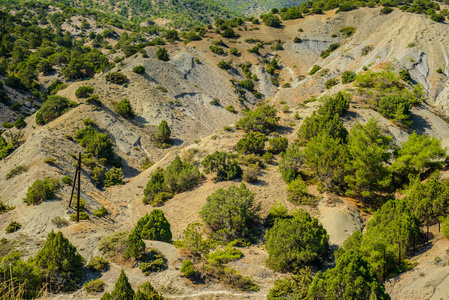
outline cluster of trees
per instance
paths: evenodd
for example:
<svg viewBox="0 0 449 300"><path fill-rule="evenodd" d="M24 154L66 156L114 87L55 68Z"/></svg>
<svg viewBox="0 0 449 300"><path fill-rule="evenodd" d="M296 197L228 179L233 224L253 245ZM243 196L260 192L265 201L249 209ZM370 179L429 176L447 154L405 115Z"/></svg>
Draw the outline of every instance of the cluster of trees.
<svg viewBox="0 0 449 300"><path fill-rule="evenodd" d="M101 300L114 300L118 299L141 300L164 300L163 296L154 289L150 282L146 282L138 287L137 291L134 291L123 269L122 269L114 289L111 293L107 292L102 296Z"/></svg>
<svg viewBox="0 0 449 300"><path fill-rule="evenodd" d="M371 119L366 125L357 124L348 133L339 117L345 114L349 106L348 99L340 92L337 96L323 99L324 103L317 112L306 118L298 130L298 142L290 145L279 165L280 170L283 174L283 178L288 182L292 181L305 171L312 171L313 176L320 181L323 188L339 192L343 192L347 195L354 196L366 201L374 199L379 192L387 192L402 187L408 183L409 175L422 174L426 171L441 167L446 158L445 152L438 140L428 136L412 133L407 142L403 143L401 147L392 153L392 138L383 134L375 119Z"/></svg>
<svg viewBox="0 0 449 300"><path fill-rule="evenodd" d="M174 194L183 192L189 190L198 184L202 180L203 176L199 171L197 167L190 162L181 160L179 156L177 155L172 163L164 169L158 168L152 175L144 191L144 195L143 204L150 204L154 206L159 206L169 199L173 197Z"/></svg>
<svg viewBox="0 0 449 300"><path fill-rule="evenodd" d="M402 126L407 127L411 126L410 115L412 106L421 102L424 97L420 84L415 86L410 91L402 81L410 82L410 76L406 70L402 70L399 77L392 72L388 71L375 72L369 71L355 75L355 81L354 85L359 87L360 95L365 98L370 107L377 111L385 117Z"/></svg>
<svg viewBox="0 0 449 300"><path fill-rule="evenodd" d="M65 238L61 232L54 233L53 231L48 234L45 244L40 251L33 257L26 261L22 261L20 253L15 251L4 257L0 261L0 268L1 272L0 277L0 295L11 293L11 290L15 290L17 294L11 295L12 298L21 297L28 299L38 297L42 293L44 284L53 291L74 291L79 287L84 274L84 267L85 259L79 254L74 246Z"/></svg>

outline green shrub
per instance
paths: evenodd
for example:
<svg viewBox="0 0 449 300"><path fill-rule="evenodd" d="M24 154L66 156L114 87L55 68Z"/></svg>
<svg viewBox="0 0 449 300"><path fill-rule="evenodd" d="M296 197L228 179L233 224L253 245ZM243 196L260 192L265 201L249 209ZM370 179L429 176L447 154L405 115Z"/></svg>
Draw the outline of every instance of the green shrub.
<svg viewBox="0 0 449 300"><path fill-rule="evenodd" d="M48 157L44 159L44 163L46 163L50 165L54 165L57 160L56 158L52 157Z"/></svg>
<svg viewBox="0 0 449 300"><path fill-rule="evenodd" d="M297 299L307 299L307 296L310 284L312 283L313 279L310 269L306 267L299 270L299 273L283 279L276 279L273 287L269 292L267 296L267 300L288 299L292 298Z"/></svg>
<svg viewBox="0 0 449 300"><path fill-rule="evenodd" d="M262 15L261 17L266 26L268 26L272 27L277 28L281 27L281 24L282 22L278 16L271 14L264 14L266 15Z"/></svg>
<svg viewBox="0 0 449 300"><path fill-rule="evenodd" d="M122 168L118 168L114 167L105 173L104 183L105 187L109 187L115 185L122 185L126 183L123 181L123 177Z"/></svg>
<svg viewBox="0 0 449 300"><path fill-rule="evenodd" d="M69 224L69 222L65 219L62 218L58 216L54 218L51 221L54 225L58 227L58 228L68 226Z"/></svg>
<svg viewBox="0 0 449 300"><path fill-rule="evenodd" d="M149 252L145 253L145 254L142 258L143 262L141 263L139 267L145 275L149 275L152 272L158 272L164 270L166 266L165 259L164 255L158 250L156 249L151 249Z"/></svg>
<svg viewBox="0 0 449 300"><path fill-rule="evenodd" d="M327 299L335 297L335 295L344 295L349 299L372 299L387 300L391 298L385 291L384 285L378 281L377 275L370 264L366 261L355 251L349 251L337 259L335 268L327 269L324 273L318 272L310 286L309 285L308 299ZM339 278L339 280L334 279Z"/></svg>
<svg viewBox="0 0 449 300"><path fill-rule="evenodd" d="M245 135L245 136L237 142L236 149L237 152L247 154L253 153L256 154L260 154L263 150L265 146L265 142L269 139L265 136L265 134L258 132L250 132L246 134Z"/></svg>
<svg viewBox="0 0 449 300"><path fill-rule="evenodd" d="M61 232L55 233L52 230L48 235L47 239L43 247L36 255L32 261L40 268L43 280L54 290L72 291L78 288L80 281L83 276L84 272L83 268L85 260L77 251L76 247L71 244L63 235Z"/></svg>
<svg viewBox="0 0 449 300"><path fill-rule="evenodd" d="M230 105L227 105L225 109L230 112L235 114L236 112L236 110L234 106Z"/></svg>
<svg viewBox="0 0 449 300"><path fill-rule="evenodd" d="M219 47L215 45L212 45L209 47L212 52L218 55L223 55L224 53L224 49L221 47Z"/></svg>
<svg viewBox="0 0 449 300"><path fill-rule="evenodd" d="M281 107L281 111L284 113L290 112L289 111L290 109L288 105L284 105Z"/></svg>
<svg viewBox="0 0 449 300"><path fill-rule="evenodd" d="M167 220L162 210L158 209L153 209L149 215L147 214L140 219L137 223L136 228L140 233L144 239L160 241L167 242L167 243L171 242L172 234L170 228L170 224Z"/></svg>
<svg viewBox="0 0 449 300"><path fill-rule="evenodd" d="M7 78L3 80L5 85L14 89L27 90L27 88L22 82L20 78L13 76L7 76Z"/></svg>
<svg viewBox="0 0 449 300"><path fill-rule="evenodd" d="M218 67L222 69L227 70L232 68L232 64L231 61L229 61L221 60L217 65Z"/></svg>
<svg viewBox="0 0 449 300"><path fill-rule="evenodd" d="M94 120L93 120L89 118L85 118L87 119L83 119L83 124L86 126L91 126L95 125L95 124Z"/></svg>
<svg viewBox="0 0 449 300"><path fill-rule="evenodd" d="M157 134L153 136L153 139L156 144L156 147L161 148L167 148L171 146L172 142L170 139L171 132L170 128L165 120L162 120L160 124L159 125Z"/></svg>
<svg viewBox="0 0 449 300"><path fill-rule="evenodd" d="M409 117L410 119L412 105L406 97L397 96L391 95L383 97L379 100L378 108L378 112L385 117L392 120L392 121L404 124L405 126L409 126L411 122L409 122Z"/></svg>
<svg viewBox="0 0 449 300"><path fill-rule="evenodd" d="M302 40L299 36L294 38L294 43L301 43L302 41Z"/></svg>
<svg viewBox="0 0 449 300"><path fill-rule="evenodd" d="M29 170L29 166L24 165L20 165L11 170L6 175L5 179L8 180L13 178L14 177L24 173L28 171Z"/></svg>
<svg viewBox="0 0 449 300"><path fill-rule="evenodd" d="M126 241L126 248L124 252L123 253L123 257L126 259L134 258L135 259L139 259L144 255L145 251L145 244L142 239L141 231L136 226L131 232L128 237Z"/></svg>
<svg viewBox="0 0 449 300"><path fill-rule="evenodd" d="M264 105L259 107L254 111L248 111L245 117L236 122L236 127L242 129L246 132L256 131L264 133L273 130L277 127L278 123L279 117L277 117L277 111L274 106Z"/></svg>
<svg viewBox="0 0 449 300"><path fill-rule="evenodd" d="M15 121L14 126L18 129L22 129L26 127L27 123L24 121L22 116L21 116Z"/></svg>
<svg viewBox="0 0 449 300"><path fill-rule="evenodd" d="M252 80L248 78L238 82L239 85L243 88L249 91L255 90L254 89L254 84Z"/></svg>
<svg viewBox="0 0 449 300"><path fill-rule="evenodd" d="M163 61L167 61L169 60L169 56L166 49L164 48L159 48L156 53L156 55L158 59Z"/></svg>
<svg viewBox="0 0 449 300"><path fill-rule="evenodd" d="M72 178L66 175L67 176L65 176L61 179L62 183L66 184L67 185L72 185Z"/></svg>
<svg viewBox="0 0 449 300"><path fill-rule="evenodd" d="M195 271L193 263L189 260L184 260L182 264L182 266L180 270L183 275L187 278L192 278L196 276L196 271Z"/></svg>
<svg viewBox="0 0 449 300"><path fill-rule="evenodd" d="M109 235L105 236L103 236L100 240L98 247L100 252L108 257L113 257L115 256L123 253L126 247L126 240L129 234L128 232L124 231L122 232L114 232Z"/></svg>
<svg viewBox="0 0 449 300"><path fill-rule="evenodd" d="M88 220L90 219L88 214L86 212L82 211L80 211L79 216L79 220ZM77 214L75 213L76 214L71 214L70 216L70 220L72 221L76 221L77 219Z"/></svg>
<svg viewBox="0 0 449 300"><path fill-rule="evenodd" d="M125 117L132 117L133 115L132 108L128 99L123 99L118 103L117 103L115 107L115 111L116 113Z"/></svg>
<svg viewBox="0 0 449 300"><path fill-rule="evenodd" d="M126 83L128 79L126 75L125 75L119 71L114 71L116 72L110 72L106 75L105 80L112 83L117 84L121 84Z"/></svg>
<svg viewBox="0 0 449 300"><path fill-rule="evenodd" d="M269 146L267 150L268 151L274 154L278 154L285 151L288 147L288 139L284 137L280 136L279 136L269 140Z"/></svg>
<svg viewBox="0 0 449 300"><path fill-rule="evenodd" d="M266 242L266 246L269 256L266 261L267 266L278 271L297 271L304 266L318 261L323 258L328 253L329 247L329 237L326 231L322 225L318 223L318 219L312 217L305 211L301 209L293 213L293 218L283 219L285 218L279 218L275 220L273 228L268 231L265 236Z"/></svg>
<svg viewBox="0 0 449 300"><path fill-rule="evenodd" d="M87 98L91 96L92 96L93 92L94 92L94 88L90 86L81 86L76 90L75 95L78 98Z"/></svg>
<svg viewBox="0 0 449 300"><path fill-rule="evenodd" d="M331 88L339 83L338 81L339 80L335 78L331 78L327 80L325 84L325 88L328 89L330 89Z"/></svg>
<svg viewBox="0 0 449 300"><path fill-rule="evenodd" d="M254 193L248 190L243 183L238 187L231 185L227 190L220 189L206 198L206 203L200 211L200 215L204 222L222 239L227 241L240 238L248 238L253 232L254 225L257 221L260 209L260 205L254 204Z"/></svg>
<svg viewBox="0 0 449 300"><path fill-rule="evenodd" d="M356 28L352 26L347 26L349 27L345 27L341 29L340 28L340 33L342 33L343 37L347 38L348 37L352 36L356 31Z"/></svg>
<svg viewBox="0 0 449 300"><path fill-rule="evenodd" d="M101 299L102 300L108 300L121 299L125 300L130 299L134 299L135 293L131 286L125 273L123 269L121 269L121 272L114 289L111 293L105 293ZM140 299L144 299L146 298L142 298Z"/></svg>
<svg viewBox="0 0 449 300"><path fill-rule="evenodd" d="M135 66L133 69L133 72L138 73L136 74L141 74L145 73L145 67L141 65L137 65L139 66Z"/></svg>
<svg viewBox="0 0 449 300"><path fill-rule="evenodd" d="M0 262L0 279L2 283L0 286L0 294L3 299L34 299L43 296L43 292L42 281L39 269L30 261L22 261L21 255L18 251L14 251L11 253L4 256Z"/></svg>
<svg viewBox="0 0 449 300"><path fill-rule="evenodd" d="M90 126L88 126L83 129L81 129L75 132L75 137L77 141L81 146L85 147L86 152L91 153L98 158L105 158L111 160L113 157L112 140L107 137L107 134L103 133L100 133L95 129Z"/></svg>
<svg viewBox="0 0 449 300"><path fill-rule="evenodd" d="M109 268L109 262L105 259L102 257L98 256L94 256L91 260L87 267L95 271L101 272L103 271L107 271Z"/></svg>
<svg viewBox="0 0 449 300"><path fill-rule="evenodd" d="M271 152L267 152L262 155L262 157L263 161L267 164L272 164L273 162L273 154Z"/></svg>
<svg viewBox="0 0 449 300"><path fill-rule="evenodd" d="M244 169L242 176L242 180L249 183L253 183L258 181L258 170L255 168L249 168L245 170Z"/></svg>
<svg viewBox="0 0 449 300"><path fill-rule="evenodd" d="M102 206L102 207L98 209L93 212L94 216L101 218L106 216L108 215L108 211L106 210L104 206Z"/></svg>
<svg viewBox="0 0 449 300"><path fill-rule="evenodd" d="M103 291L104 283L104 281L100 279L93 279L90 281L85 283L84 286L85 289L87 293L95 293Z"/></svg>
<svg viewBox="0 0 449 300"><path fill-rule="evenodd" d="M154 289L150 282L145 282L145 283L139 286L136 292L135 297L134 299L139 300L164 300L165 298Z"/></svg>
<svg viewBox="0 0 449 300"><path fill-rule="evenodd" d="M324 59L325 58L327 58L330 54L331 53L337 49L340 45L341 44L335 43L334 44L330 44L328 48L324 51L322 51L320 56Z"/></svg>
<svg viewBox="0 0 449 300"><path fill-rule="evenodd" d="M22 225L14 221L11 221L6 228L6 233L12 233L18 230L22 227Z"/></svg>
<svg viewBox="0 0 449 300"><path fill-rule="evenodd" d="M399 77L406 82L411 83L411 77L409 71L406 69L404 69L399 72Z"/></svg>
<svg viewBox="0 0 449 300"><path fill-rule="evenodd" d="M354 81L356 76L356 73L352 71L344 71L342 74L341 79L342 77L342 83L345 84L349 83Z"/></svg>
<svg viewBox="0 0 449 300"><path fill-rule="evenodd" d="M291 218L286 207L281 203L280 202L276 202L271 208L264 222L265 227L271 227L273 226L276 219L282 219Z"/></svg>
<svg viewBox="0 0 449 300"><path fill-rule="evenodd" d="M56 178L46 178L42 180L37 179L28 189L26 196L23 200L28 205L33 204L37 204L42 201L49 199L55 196L55 192L61 187L59 180Z"/></svg>
<svg viewBox="0 0 449 300"><path fill-rule="evenodd" d="M217 172L216 180L230 180L241 177L242 171L236 160L234 155L223 152L219 152L217 151L212 154L207 155L201 163L204 168L204 171L206 174L210 172Z"/></svg>
<svg viewBox="0 0 449 300"><path fill-rule="evenodd" d="M199 183L203 177L196 166L189 162L183 162L177 155L174 160L165 170L159 169L153 174L144 191L145 197L143 201L146 205L149 203L153 205L162 201L164 202L169 199L172 198L174 193L178 193L189 190Z"/></svg>
<svg viewBox="0 0 449 300"><path fill-rule="evenodd" d="M388 14L392 12L393 10L394 9L388 6L383 7L380 11L380 14Z"/></svg>
<svg viewBox="0 0 449 300"><path fill-rule="evenodd" d="M75 106L75 103L67 99L67 98L56 95L50 95L47 99L42 105L38 111L36 115L36 123L40 125L44 125L51 121L55 119L69 110L70 108Z"/></svg>
<svg viewBox="0 0 449 300"><path fill-rule="evenodd" d="M7 122L3 122L2 124L2 128L3 127L8 129L14 127L14 124Z"/></svg>
<svg viewBox="0 0 449 300"><path fill-rule="evenodd" d="M231 52L229 53L235 56L241 55L240 54L240 52L235 48L230 48L229 52Z"/></svg>
<svg viewBox="0 0 449 300"><path fill-rule="evenodd" d="M208 260L212 265L217 264L223 265L240 258L243 256L243 253L238 249L229 245L224 248L225 249L220 249L208 255L207 256Z"/></svg>

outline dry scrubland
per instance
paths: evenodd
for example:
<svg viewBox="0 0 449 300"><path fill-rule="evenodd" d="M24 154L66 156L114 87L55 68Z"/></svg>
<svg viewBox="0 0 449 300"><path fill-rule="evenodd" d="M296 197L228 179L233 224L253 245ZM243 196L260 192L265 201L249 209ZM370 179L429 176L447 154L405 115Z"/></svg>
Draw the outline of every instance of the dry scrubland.
<svg viewBox="0 0 449 300"><path fill-rule="evenodd" d="M126 184L98 190L91 182L86 172L82 174L82 197L91 211L103 205L111 214L105 218L96 218L76 224L72 222L61 230L87 260L99 254L98 243L101 237L116 231L131 230L142 216L154 208L142 204L143 191L151 173L159 167L167 166L177 154L185 158L194 150L193 160L197 162L214 151L231 151L244 134L232 125L240 116L224 109L232 104L238 112L245 108L253 109L260 100L249 94L243 105L229 80L245 78L238 72L221 70L216 64L223 59L232 62L233 66L250 61L253 66L251 70L259 79L255 88L265 95L265 102L280 109L284 100L291 110L280 114L283 135L293 142L301 122L319 106L318 102L303 104L306 99L352 88L351 84L339 84L328 90L323 87L327 79L337 77L345 70L361 72L364 65L373 70L384 68L387 62L396 70L406 67L414 80L428 90L428 101L412 110L413 129L441 139L443 146L449 146L449 125L436 114L449 108L447 76L434 71L448 63L449 51L448 25L432 22L427 16L396 12L379 16L379 9L363 8L337 15L332 11L325 14L284 22L284 29L275 29L258 24L260 30L236 31L242 36L235 41L223 39L230 47L235 47L243 54L239 57L214 55L209 49L210 42L222 38L210 32L202 41L166 45L171 61L164 62L156 58L156 47L146 48L149 58L142 58L140 54L125 59L121 71L130 79L127 87L106 82L104 73L88 81L74 83L57 94L81 104L45 126L36 125L34 114L25 120L29 124L24 130L26 142L7 158L0 162L0 199L17 208L0 216L0 237L13 241L28 257L35 254L51 230L59 229L50 221L57 216L67 219L74 209L67 209L70 187L64 186L53 200L30 206L22 203L28 188L36 178L74 176L75 160L68 155L84 150L80 145L64 137L84 127L82 120L89 118L114 141L114 150L122 159ZM183 254L170 244L146 241L146 245L158 248L168 258L168 269L146 276L129 262L121 261L112 263L110 270L102 274L106 291L112 290L121 268L125 269L131 284L135 287L148 280L169 299L264 299L275 279L286 275L269 270L264 263L268 255L261 242L243 249L244 258L229 264L244 275L251 276L260 287L258 292L247 293L225 288L219 283L193 285L179 274ZM432 262L436 255L447 261L448 242L433 228L436 237L432 243L411 259L419 263L414 269L386 282L386 287L393 299L443 299L449 291L447 283L448 269ZM332 194L318 192L315 186L308 186L309 192L322 200L316 208L305 207L313 216L317 216L329 233L331 245L339 246L352 233L363 228L370 216L362 212L357 202L347 197L336 202ZM201 221L199 213L209 195L219 188L225 188L240 181L214 182L210 174L205 180L192 190L176 195L161 207L171 225L174 240L179 239L188 223ZM298 207L287 200L286 184L277 168L278 156L272 165L261 171L258 182L246 186L256 194L255 200L262 205L261 217L265 217L274 203L281 202L291 211ZM401 129L354 97L344 122L348 129L358 122L365 123L373 116L377 118L382 129L392 135L395 142L401 145L412 131ZM265 41L285 41L284 50L272 51L268 45L259 52L270 60L276 53L282 67L279 74L281 84L290 83L290 88L275 87L270 81L260 57L246 50L254 45L244 42L248 37ZM150 135L163 118L170 124L175 145L167 150L156 149L150 139ZM92 85L104 106L99 109L76 98L75 91L82 85ZM134 119L124 119L114 113L114 103L124 98L129 99L135 114ZM47 295L48 299L98 299L81 289L71 294ZM22 163L31 166L27 172L6 181L5 174ZM345 26L354 26L358 30L350 38L330 37ZM336 41L342 45L326 59L320 58L320 52ZM5 227L13 220L23 225L16 233L5 234ZM315 63L328 70L324 76L307 74ZM157 163L143 172L140 163L147 156ZM132 72L133 66L143 65L147 71L142 75ZM57 158L53 166L43 162L46 157ZM367 55L360 55L366 45L373 47ZM220 99L221 107L209 104L214 98ZM303 43L293 43L293 38L300 35ZM167 92L159 91L158 86L166 87ZM230 131L223 130L223 126L230 126ZM299 120L293 118L297 112Z"/></svg>

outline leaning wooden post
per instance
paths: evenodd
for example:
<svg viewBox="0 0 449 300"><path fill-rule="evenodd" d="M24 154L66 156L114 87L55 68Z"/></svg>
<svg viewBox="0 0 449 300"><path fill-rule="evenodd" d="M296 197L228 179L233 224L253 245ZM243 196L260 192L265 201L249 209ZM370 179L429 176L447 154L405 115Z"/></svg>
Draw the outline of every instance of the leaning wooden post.
<svg viewBox="0 0 449 300"><path fill-rule="evenodd" d="M79 218L80 204L80 183L81 165L81 152L79 152L78 165L78 170L79 168L78 175L78 182L77 199L77 223L79 222Z"/></svg>
<svg viewBox="0 0 449 300"><path fill-rule="evenodd" d="M79 167L77 166L75 174L73 181L71 195L69 203L69 207L71 207L72 200L74 192L75 186L76 186L77 178L79 170Z"/></svg>

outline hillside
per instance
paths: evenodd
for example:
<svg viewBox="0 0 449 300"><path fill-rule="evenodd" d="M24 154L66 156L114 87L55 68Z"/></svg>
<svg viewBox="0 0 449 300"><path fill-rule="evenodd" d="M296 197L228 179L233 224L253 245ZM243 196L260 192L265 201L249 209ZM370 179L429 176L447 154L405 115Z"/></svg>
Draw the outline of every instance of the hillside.
<svg viewBox="0 0 449 300"><path fill-rule="evenodd" d="M274 204L281 203L290 214L300 207L317 218L329 235L330 251L318 258L319 264L311 264L313 274L336 267L335 250L349 248L344 242L358 230L367 232L367 223L382 206L396 198L410 200L408 187L429 179L434 170L441 170L437 181L445 187L447 176L447 150L415 174L414 181L392 167L399 159L399 150L415 132L432 137L444 147L449 147L447 58L449 54L448 24L433 21L429 15L395 10L388 14L380 14L380 7L364 7L344 12L329 11L283 22L279 29L246 20L230 29L239 36L225 37L225 27L201 28L202 36L197 40L180 35L177 39L169 39L166 31L151 33L133 25L118 27L88 16L81 22L76 12L63 17L59 24L80 45L66 46L58 39L65 33L49 34L51 47L59 49L45 58L60 53L72 59L82 51L98 65L87 76L84 67L83 76L72 78L62 71L71 62L55 63L50 73L36 72L36 79L30 79L29 90L8 86L5 81L16 75L23 81L25 65L33 65L33 53L42 53L45 45L38 45L27 54L24 64L13 64L13 55L8 57L9 69L0 78L6 84L1 89L10 102L0 104L1 122L13 123L21 115L26 123L25 128L4 128L2 136L8 144L17 138L14 150L0 143L5 157L0 160L0 195L2 203L16 208L6 211L0 210L0 257L19 249L25 260L35 256L52 230L61 231L89 263L95 255L108 257L110 268L101 272L87 271L83 283L95 278L105 281L104 292L111 292L123 267L133 289L147 281L167 299L266 299L277 279L288 278L295 270L276 270L265 263L270 254L264 236L270 227L264 223ZM344 169L330 179L307 165L304 150L310 141L299 141L309 132L302 130L313 114L339 93L348 101L348 108L330 116L343 125L334 131L347 129L347 136L335 138L339 149L352 146L353 129L376 118L380 134L392 137L382 145L384 155L379 166L390 173L393 182L389 188L376 184L352 187L345 177L354 174ZM207 225L200 212L207 203L207 197L219 190L244 183L260 207L251 237L232 244L243 256L222 264L212 264L204 254L199 255L179 246L189 224L197 222ZM447 248L449 243L433 224L431 242L415 252L410 252L409 260L417 265L404 272L391 269L384 286L392 299L441 299L447 294ZM165 257L163 270L145 275L140 268L142 261L124 259L120 253L106 253L99 248L100 240L115 233L132 230L141 217L160 208L170 224L173 243L144 239L145 250L158 249ZM289 156L274 152L272 163L257 152L252 156L238 153L239 142L247 134L235 122L265 105L271 105L277 109L278 125L264 133L270 138L286 137L292 153L296 144L301 150L296 162L300 166L289 182L281 170ZM77 152L83 152L83 170L81 174L81 198L86 201L84 211L90 219L76 223L69 218L76 211L68 206L72 186L64 184L48 199L28 206L23 200L36 179L74 177ZM150 179L177 160L177 156L203 173L203 178L188 177L185 184L192 184L188 190L163 190L173 195L157 206L142 203L149 193L145 188ZM215 180L216 172L207 172L203 160L216 151L231 153L245 173L254 169L257 179L254 183L246 179ZM61 115L45 124L37 124L37 110L48 101L52 101L51 89L37 94L39 84L47 89L57 80L66 85L52 93L72 101ZM105 133L102 146L109 143L112 154L104 158L82 146L82 130L90 126L97 134ZM103 292L90 294L81 286L70 292L46 293L44 299L101 299ZM100 169L108 173L116 167L123 171L123 183L111 186L97 184L95 174ZM229 274L219 276L220 267L233 269L259 287L245 290L229 279L244 280ZM180 269L187 258L196 261L197 272L207 274L195 281L181 275ZM161 147L157 128L164 119L170 128L172 145ZM385 97L396 97L403 101L391 115L379 104ZM80 98L76 91L83 86L92 87L97 98ZM108 1L91 8L105 10L127 6L121 2ZM133 114L125 116L116 111L123 98L128 100ZM256 7L245 1L246 7L259 11L275 2L287 6L291 2L266 1ZM129 15L139 9L144 19L146 12L138 1L129 1ZM22 21L12 18L1 27L10 32ZM304 188L295 199L291 182L304 182ZM21 228L11 234L4 231L12 221L19 223ZM29 42L27 34L20 40L17 32L14 48ZM127 80L114 83L110 78L111 74L123 74ZM98 217L93 212L103 206L108 212L107 217ZM235 16L227 12L223 14L200 16L199 21L220 16ZM397 248L388 248L393 259L390 268L397 259ZM105 37L98 41L88 37L91 32ZM148 12L153 16L166 16L168 11ZM167 50L168 60L160 59L160 49ZM239 2L227 2L229 9L235 10ZM216 230L210 226L205 226L210 238ZM31 20L34 13L29 10L23 21ZM23 103L16 111L11 108L12 103ZM209 250L225 249L227 242ZM59 12L58 7L51 7L49 15ZM80 30L82 22L89 23L89 28ZM443 188L429 198L448 191ZM137 66L143 66L143 72L135 72ZM412 215L410 206L402 212ZM380 171L369 178L385 175ZM103 33L107 29L114 31L111 35ZM98 48L91 46L95 42L102 44Z"/></svg>
<svg viewBox="0 0 449 300"><path fill-rule="evenodd" d="M298 6L305 2L300 0L277 0L255 1L251 1L233 0L229 1L221 0L217 0L217 2L231 10L248 16L252 16L267 12L274 8L280 9L284 7Z"/></svg>

